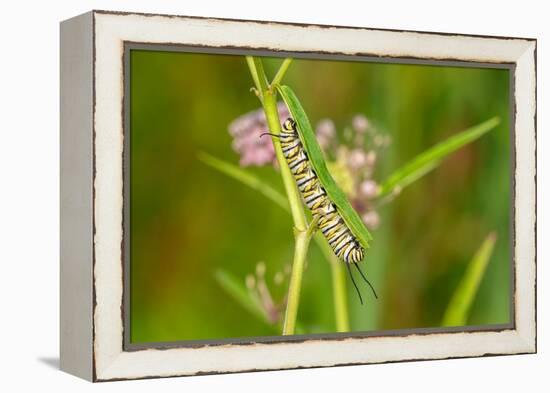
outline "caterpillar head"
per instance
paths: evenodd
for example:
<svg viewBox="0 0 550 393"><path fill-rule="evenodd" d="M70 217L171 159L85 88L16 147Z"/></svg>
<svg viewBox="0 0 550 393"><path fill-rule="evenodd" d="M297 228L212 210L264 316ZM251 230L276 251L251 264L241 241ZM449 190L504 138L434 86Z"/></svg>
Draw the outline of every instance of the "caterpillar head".
<svg viewBox="0 0 550 393"><path fill-rule="evenodd" d="M287 118L283 124L283 128L288 131L295 131L296 129L296 123L291 117Z"/></svg>

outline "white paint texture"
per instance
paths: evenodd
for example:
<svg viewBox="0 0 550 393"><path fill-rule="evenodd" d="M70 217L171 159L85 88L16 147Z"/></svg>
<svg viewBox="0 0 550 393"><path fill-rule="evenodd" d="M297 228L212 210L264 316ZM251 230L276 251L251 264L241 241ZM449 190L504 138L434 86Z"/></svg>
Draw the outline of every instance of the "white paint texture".
<svg viewBox="0 0 550 393"><path fill-rule="evenodd" d="M95 37L96 53L95 76L96 105L95 112L96 151L95 208L96 231L95 242L95 285L97 305L94 316L96 371L98 380L194 374L200 372L231 371L319 366L353 363L370 363L412 359L427 359L533 352L535 348L535 300L534 296L535 268L534 226L535 222L535 121L534 41L343 28L308 27L269 23L242 22L191 18L95 13ZM326 52L380 56L449 59L471 61L516 63L516 143L517 163L516 186L516 329L498 332L449 333L395 337L350 338L342 341L314 340L303 343L258 344L251 346L226 345L212 347L122 352L123 323L120 310L123 289L121 254L122 226L122 152L123 146L122 103L123 88L122 69L123 41L150 43L268 48L287 51Z"/></svg>

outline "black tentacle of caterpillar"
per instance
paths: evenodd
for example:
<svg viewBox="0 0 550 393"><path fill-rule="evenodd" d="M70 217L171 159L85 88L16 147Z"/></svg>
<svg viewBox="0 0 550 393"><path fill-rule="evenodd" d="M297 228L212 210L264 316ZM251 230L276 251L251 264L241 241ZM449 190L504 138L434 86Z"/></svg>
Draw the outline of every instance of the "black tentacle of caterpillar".
<svg viewBox="0 0 550 393"><path fill-rule="evenodd" d="M363 304L362 297L351 272L350 265L353 264L370 287L377 299L376 292L357 264L364 259L364 249L348 227L325 191L313 169L306 152L299 138L295 121L289 117L284 123L280 135L266 133L261 135L271 135L279 138L283 154L299 189L305 204L310 210L314 219L317 223L318 228L323 234L336 256L346 264L348 272L359 297L361 304Z"/></svg>

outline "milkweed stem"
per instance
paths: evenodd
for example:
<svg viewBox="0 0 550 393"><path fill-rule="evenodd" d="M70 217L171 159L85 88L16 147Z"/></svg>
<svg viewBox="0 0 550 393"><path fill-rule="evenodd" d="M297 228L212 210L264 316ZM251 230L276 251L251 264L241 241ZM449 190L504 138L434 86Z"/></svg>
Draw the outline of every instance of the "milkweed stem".
<svg viewBox="0 0 550 393"><path fill-rule="evenodd" d="M286 72L289 66L292 61L292 58L286 58L281 65L270 85L271 88L276 85L280 83Z"/></svg>
<svg viewBox="0 0 550 393"><path fill-rule="evenodd" d="M277 161L281 170L281 175L288 200L295 230L295 247L283 327L283 335L290 335L295 334L296 323L304 268L309 245L311 239L315 233L316 223L312 223L308 227L300 194L284 157L279 143L274 143ZM276 97L276 90L271 87L280 83L288 68L291 63L292 59L288 58L283 61L272 82L268 84L261 59L247 56L246 60L255 86L252 90L261 101L266 117L270 133L275 135L274 139L280 132L280 121L277 108ZM325 239L315 236L316 240L331 266L336 327L337 332L349 331L349 318L347 306L347 296L344 266L334 255Z"/></svg>
<svg viewBox="0 0 550 393"><path fill-rule="evenodd" d="M296 233L295 244L294 257L290 279L285 315L282 335L291 335L295 333L295 329L298 311L300 292L302 284L302 278L308 249L311 236L309 236L309 231L301 231Z"/></svg>
<svg viewBox="0 0 550 393"><path fill-rule="evenodd" d="M295 240L294 261L293 261L284 322L283 327L283 335L295 334L295 330L303 272L309 244L312 234L308 229L306 218L300 195L285 159L280 144L274 143L277 161L281 170L281 175L292 215L295 232ZM277 135L280 133L280 121L276 101L275 92L269 88L261 59L251 57L247 57L247 63L265 113L270 133ZM283 61L283 67L277 74L280 81L291 61Z"/></svg>
<svg viewBox="0 0 550 393"><path fill-rule="evenodd" d="M348 332L350 328L348 308L348 302L345 264L340 261L335 255L328 243L320 232L316 234L315 239L325 257L329 263L331 268L332 285L336 331L339 332Z"/></svg>

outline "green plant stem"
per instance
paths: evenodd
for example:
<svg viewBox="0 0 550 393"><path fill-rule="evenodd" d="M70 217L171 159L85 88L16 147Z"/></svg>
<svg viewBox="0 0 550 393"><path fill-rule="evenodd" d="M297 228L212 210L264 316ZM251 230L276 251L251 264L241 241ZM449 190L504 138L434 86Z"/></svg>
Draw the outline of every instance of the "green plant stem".
<svg viewBox="0 0 550 393"><path fill-rule="evenodd" d="M282 149L278 141L274 140L274 144L276 155L281 171L281 175L289 203L295 229L295 250L288 295L283 330L284 335L294 334L295 330L301 285L305 261L312 231L306 234L307 228L305 215L299 192L283 154ZM253 57L247 57L247 62L259 97L262 103L270 132L276 135L280 134L280 122L276 102L276 90L271 87L280 83L288 68L291 63L292 59L288 58L284 60L270 85L268 85L261 60ZM331 267L333 294L336 325L337 332L344 332L350 329L347 301L346 278L343 264L337 259L324 238L319 234L315 238Z"/></svg>
<svg viewBox="0 0 550 393"><path fill-rule="evenodd" d="M329 263L331 268L332 284L334 308L335 313L336 331L339 332L346 332L350 330L347 296L346 273L344 263L337 258L327 242L324 238L321 233L317 233L315 239L325 257Z"/></svg>
<svg viewBox="0 0 550 393"><path fill-rule="evenodd" d="M291 58L286 58L281 65L271 83L271 86L274 86L280 83L293 59Z"/></svg>
<svg viewBox="0 0 550 393"><path fill-rule="evenodd" d="M261 79L258 73L254 57L248 56L247 55L246 59L252 78L255 85L255 90L256 94L262 103L263 105L262 87L266 84L265 82L265 78Z"/></svg>
<svg viewBox="0 0 550 393"><path fill-rule="evenodd" d="M308 230L307 222L300 195L290 170L284 157L280 144L274 140L274 146L277 160L279 165L286 194L288 199L295 230L295 247L289 289L287 299L287 305L283 327L283 335L291 335L295 333L297 315L303 272L311 234ZM280 121L277 108L275 92L268 84L261 60L253 57L247 57L247 62L265 113L270 133L276 135L280 134ZM277 72L282 76L284 72Z"/></svg>
<svg viewBox="0 0 550 393"><path fill-rule="evenodd" d="M291 335L295 333L296 324L302 280L306 257L311 237L309 235L309 231L296 231L294 257L290 279L285 315L282 335Z"/></svg>
<svg viewBox="0 0 550 393"><path fill-rule="evenodd" d="M328 263L331 268L335 318L337 331L342 332L349 331L349 320L347 306L347 281L343 264L335 255L322 234L319 231L313 238L318 245ZM256 190L281 207L290 214L289 204L286 196L281 193L257 177L237 166L209 155L201 151L198 156L201 161L249 187ZM298 331L299 326L295 327Z"/></svg>
<svg viewBox="0 0 550 393"><path fill-rule="evenodd" d="M276 155L280 168L281 175L289 203L295 227L297 231L307 231L307 226L306 218L299 192L292 174L286 162L280 143L274 141ZM263 105L270 132L276 135L280 134L280 121L275 98L272 93L267 91L264 96Z"/></svg>
<svg viewBox="0 0 550 393"><path fill-rule="evenodd" d="M261 60L247 56L247 62L253 79L260 94L270 133L277 135L280 133L280 121L275 97L268 87ZM307 223L300 196L291 172L288 166L280 145L278 141L274 141L274 147L278 163L280 167L282 180L289 203L292 217L296 230L301 231L307 230Z"/></svg>
<svg viewBox="0 0 550 393"><path fill-rule="evenodd" d="M347 307L346 274L343 262L339 261L336 257L331 257L331 267L333 290L333 297L337 332L346 332L350 330L348 309Z"/></svg>

